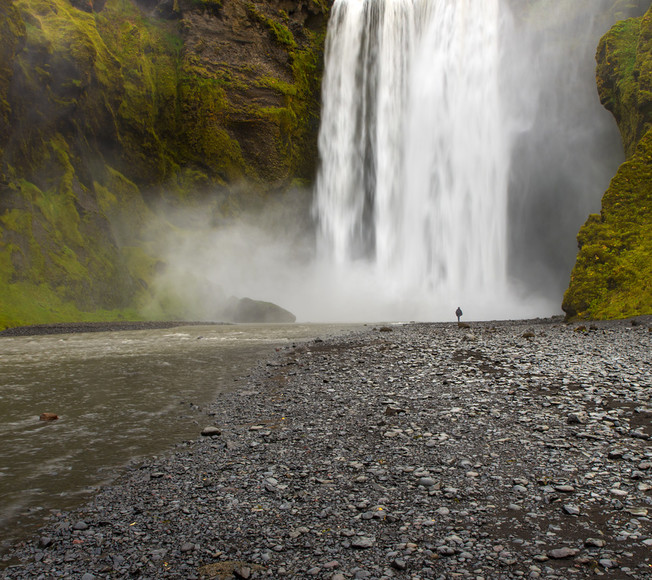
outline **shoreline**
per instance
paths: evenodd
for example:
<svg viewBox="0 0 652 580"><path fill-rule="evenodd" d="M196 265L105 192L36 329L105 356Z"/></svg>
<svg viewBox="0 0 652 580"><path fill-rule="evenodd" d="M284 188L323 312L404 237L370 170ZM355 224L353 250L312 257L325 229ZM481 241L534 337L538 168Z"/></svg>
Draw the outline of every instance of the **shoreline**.
<svg viewBox="0 0 652 580"><path fill-rule="evenodd" d="M92 332L107 332L137 330L150 330L174 328L182 326L196 326L233 325L238 323L216 321L94 321L90 322L70 322L44 323L6 328L0 331L0 338L5 337L34 336ZM473 321L467 324L479 326L508 324L517 325L546 324L587 325L601 328L621 324L652 324L652 315L643 315L621 319L578 321L565 321L563 315L558 315L545 318L511 320ZM388 324L429 324L437 326L455 324L454 322L440 321L442 322L396 322ZM302 321L295 324L304 324Z"/></svg>
<svg viewBox="0 0 652 580"><path fill-rule="evenodd" d="M2 578L36 577L40 574L96 577L227 578L448 578L456 575L487 578L652 577L651 421L652 335L648 318L633 324L628 320L586 324L585 331L557 320L472 323L467 330L450 323L396 325L280 349L276 356L259 364L241 390L218 397L205 420L221 434L197 438L132 468L79 510L52 516L38 535L17 545L0 563Z"/></svg>
<svg viewBox="0 0 652 580"><path fill-rule="evenodd" d="M137 330L150 330L174 328L181 326L200 326L223 325L232 323L220 322L180 321L99 321L93 322L47 323L13 327L0 331L0 338L5 337L34 336L94 332L107 332Z"/></svg>

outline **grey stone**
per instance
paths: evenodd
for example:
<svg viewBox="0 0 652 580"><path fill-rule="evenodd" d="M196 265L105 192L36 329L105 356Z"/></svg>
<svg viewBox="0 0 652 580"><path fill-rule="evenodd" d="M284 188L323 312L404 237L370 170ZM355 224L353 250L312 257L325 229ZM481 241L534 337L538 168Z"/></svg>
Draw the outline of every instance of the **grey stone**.
<svg viewBox="0 0 652 580"><path fill-rule="evenodd" d="M436 480L430 477L422 477L418 480L417 484L426 487L431 487L437 484Z"/></svg>
<svg viewBox="0 0 652 580"><path fill-rule="evenodd" d="M587 538L585 541L585 546L590 547L603 548L606 544L606 540L599 538Z"/></svg>
<svg viewBox="0 0 652 580"><path fill-rule="evenodd" d="M572 504L566 504L563 506L563 510L566 514L574 516L579 516L580 514L580 508Z"/></svg>
<svg viewBox="0 0 652 580"><path fill-rule="evenodd" d="M371 548L374 544L374 539L372 538L362 536L354 538L351 542L351 547L358 549L366 549Z"/></svg>
<svg viewBox="0 0 652 580"><path fill-rule="evenodd" d="M405 570L407 567L407 563L404 559L398 558L391 562L391 566L397 570Z"/></svg>
<svg viewBox="0 0 652 580"><path fill-rule="evenodd" d="M220 436L222 431L218 428L214 426L206 426L206 427L202 429L201 434L202 436L209 437L213 437Z"/></svg>
<svg viewBox="0 0 652 580"><path fill-rule="evenodd" d="M548 552L548 556L553 559L563 559L573 557L578 554L579 550L566 547L554 549Z"/></svg>

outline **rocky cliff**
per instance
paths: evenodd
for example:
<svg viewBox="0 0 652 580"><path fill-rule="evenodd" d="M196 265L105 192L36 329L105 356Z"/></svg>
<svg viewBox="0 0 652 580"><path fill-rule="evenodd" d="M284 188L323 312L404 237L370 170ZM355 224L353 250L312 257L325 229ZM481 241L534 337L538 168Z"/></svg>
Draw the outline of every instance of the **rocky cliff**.
<svg viewBox="0 0 652 580"><path fill-rule="evenodd" d="M134 318L167 267L156 248L189 223L171 222L169 208L201 207L203 215L216 223L299 181L310 183L315 171L323 42L331 0L0 0L0 328L37 322ZM652 36L649 11L645 17L623 21L604 37L598 52L598 81L602 101L618 120L628 158L605 195L601 214L591 216L578 236L580 251L563 306L570 317L613 317L652 312L652 252L650 204L652 149ZM615 0L612 9L625 13L645 0ZM184 310L165 298L157 315L177 315ZM547 2L513 2L519 10L545 9Z"/></svg>
<svg viewBox="0 0 652 580"><path fill-rule="evenodd" d="M150 249L155 239L176 226L156 217L160 204L188 206L208 199L208 210L218 216L237 210L241 195L232 193L245 182L250 196L262 195L271 188L283 189L295 179L311 180L315 169L322 53L328 9L327 0L0 0L0 327L36 322L72 319L131 317L157 270L164 266Z"/></svg>
<svg viewBox="0 0 652 580"><path fill-rule="evenodd" d="M616 117L628 159L620 168L603 197L601 213L590 216L578 234L579 252L563 302L563 309L570 318L617 318L652 313L652 8L642 17L619 22L603 38L597 51L597 70L598 88L602 103Z"/></svg>

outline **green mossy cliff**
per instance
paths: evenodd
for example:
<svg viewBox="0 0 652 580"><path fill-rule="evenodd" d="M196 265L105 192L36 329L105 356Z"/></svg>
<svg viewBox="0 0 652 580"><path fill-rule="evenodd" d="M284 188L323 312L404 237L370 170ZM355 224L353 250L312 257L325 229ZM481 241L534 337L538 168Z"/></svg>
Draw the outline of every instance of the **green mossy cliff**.
<svg viewBox="0 0 652 580"><path fill-rule="evenodd" d="M297 180L310 183L315 172L323 42L331 0L0 0L0 328L37 322L138 318L165 266L157 249L188 223L174 221L160 209L201 207L217 223L274 191L281 192ZM652 224L650 204L652 173L652 18L650 10L645 17L623 21L604 37L598 52L598 81L602 101L618 120L628 158L604 196L601 214L590 217L578 235L580 250L563 306L569 317L619 317L652 312ZM184 312L173 296L162 297L158 311L149 311L149 316L175 316ZM613 5L629 7L633 0L619 0ZM527 5L546 4L533 0Z"/></svg>
<svg viewBox="0 0 652 580"><path fill-rule="evenodd" d="M598 88L602 103L616 118L623 140L627 159L615 176L603 198L601 213L590 216L578 234L579 253L562 306L569 318L619 318L652 313L652 8L642 17L619 22L602 39L597 52L598 66L597 70Z"/></svg>
<svg viewBox="0 0 652 580"><path fill-rule="evenodd" d="M38 322L136 317L156 272L165 267L153 249L157 241L176 226L157 216L160 205L184 207L207 202L217 217L238 208L237 186L247 182L247 190L284 189L294 178L311 181L315 169L322 53L328 9L326 0L0 0L0 328Z"/></svg>

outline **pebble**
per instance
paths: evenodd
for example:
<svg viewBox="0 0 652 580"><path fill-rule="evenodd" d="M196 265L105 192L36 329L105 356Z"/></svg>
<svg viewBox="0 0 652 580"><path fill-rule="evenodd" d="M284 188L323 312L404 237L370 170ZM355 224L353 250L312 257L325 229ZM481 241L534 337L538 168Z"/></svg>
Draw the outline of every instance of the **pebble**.
<svg viewBox="0 0 652 580"><path fill-rule="evenodd" d="M649 444L652 372L652 334L644 322L636 327L625 322L596 323L597 331L578 332L558 319L473 324L471 330L445 323L392 325L392 332L368 331L284 348L252 370L240 390L221 395L204 418L214 432L180 444L162 457L145 458L77 511L50 515L39 535L13 546L0 560L0 579L68 577L90 580L95 577L199 578L203 577L428 579L605 578L650 578L652 531L652 450ZM536 340L522 337L525 331L534 333Z"/></svg>
<svg viewBox="0 0 652 580"><path fill-rule="evenodd" d="M587 538L585 541L585 545L591 547L596 547L601 548L605 546L607 542L603 539L597 538Z"/></svg>
<svg viewBox="0 0 652 580"><path fill-rule="evenodd" d="M202 437L203 436L210 437L215 437L221 435L221 430L218 428L214 426L206 426L201 432Z"/></svg>
<svg viewBox="0 0 652 580"><path fill-rule="evenodd" d="M579 507L576 506L571 504L567 504L563 506L563 508L564 512L569 515L578 516L580 515L580 511Z"/></svg>
<svg viewBox="0 0 652 580"><path fill-rule="evenodd" d="M359 549L366 549L370 548L374 545L374 541L372 538L364 537L360 537L354 539L351 543L351 547Z"/></svg>
<svg viewBox="0 0 652 580"><path fill-rule="evenodd" d="M555 559L563 559L572 557L578 554L578 550L570 548L564 547L565 548L560 548L552 550L548 553L548 557Z"/></svg>
<svg viewBox="0 0 652 580"><path fill-rule="evenodd" d="M427 477L420 477L417 484L426 487L430 487L434 486L437 482L433 478Z"/></svg>

